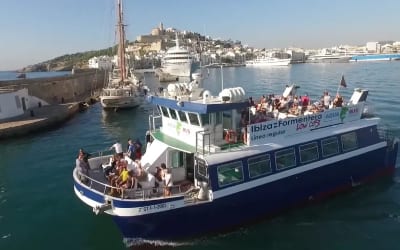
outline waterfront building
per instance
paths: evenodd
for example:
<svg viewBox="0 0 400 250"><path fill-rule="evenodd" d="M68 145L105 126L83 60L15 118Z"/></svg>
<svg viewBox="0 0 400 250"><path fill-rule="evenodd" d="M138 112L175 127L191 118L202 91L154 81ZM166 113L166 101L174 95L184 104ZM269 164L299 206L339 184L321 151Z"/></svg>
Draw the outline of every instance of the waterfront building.
<svg viewBox="0 0 400 250"><path fill-rule="evenodd" d="M46 102L36 97L29 95L28 91L29 90L25 88L17 90L12 88L0 88L0 120L15 117L24 114L25 111L33 107L44 105L48 105Z"/></svg>
<svg viewBox="0 0 400 250"><path fill-rule="evenodd" d="M108 56L102 56L98 57L94 57L88 60L89 68L99 69L106 70L111 70L112 68L112 58Z"/></svg>

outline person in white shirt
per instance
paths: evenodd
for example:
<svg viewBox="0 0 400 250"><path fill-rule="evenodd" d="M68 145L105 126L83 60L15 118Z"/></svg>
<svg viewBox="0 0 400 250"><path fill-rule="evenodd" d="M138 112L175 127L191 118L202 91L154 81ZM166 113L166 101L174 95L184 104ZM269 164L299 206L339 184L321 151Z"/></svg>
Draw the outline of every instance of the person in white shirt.
<svg viewBox="0 0 400 250"><path fill-rule="evenodd" d="M118 154L122 159L123 157L123 155L122 144L117 141L117 142L110 147L110 149L111 151L114 147L116 154Z"/></svg>
<svg viewBox="0 0 400 250"><path fill-rule="evenodd" d="M323 101L324 107L325 109L329 109L329 108L331 101L331 97L327 91L324 92Z"/></svg>

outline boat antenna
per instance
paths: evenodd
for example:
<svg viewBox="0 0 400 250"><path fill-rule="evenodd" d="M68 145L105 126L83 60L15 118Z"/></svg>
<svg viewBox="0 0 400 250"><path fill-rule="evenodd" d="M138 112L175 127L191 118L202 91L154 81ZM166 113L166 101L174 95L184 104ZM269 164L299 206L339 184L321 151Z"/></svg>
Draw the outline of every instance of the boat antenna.
<svg viewBox="0 0 400 250"><path fill-rule="evenodd" d="M224 85L223 72L223 65L221 62L221 85L222 91L224 89Z"/></svg>

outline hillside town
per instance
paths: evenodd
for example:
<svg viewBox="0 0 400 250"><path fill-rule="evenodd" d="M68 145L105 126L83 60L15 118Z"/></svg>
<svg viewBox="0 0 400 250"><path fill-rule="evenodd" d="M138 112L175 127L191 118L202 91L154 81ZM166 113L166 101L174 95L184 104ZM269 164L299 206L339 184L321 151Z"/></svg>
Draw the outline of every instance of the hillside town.
<svg viewBox="0 0 400 250"><path fill-rule="evenodd" d="M134 69L152 69L160 67L162 59L165 55L168 49L174 47L176 43L176 38L180 39L180 46L185 47L193 57L193 61L200 63L204 66L208 66L217 64L240 65L244 65L245 63L258 58L275 57L282 59L289 58L291 63L317 62L317 59L328 59L330 63L333 57L342 56L347 61L351 60L351 56L371 54L395 54L400 52L400 41L392 41L368 42L364 45L336 45L329 48L322 48L308 49L291 47L289 48L257 48L246 45L239 41L217 39L194 32L188 31L180 31L175 28L165 28L162 22L157 27L153 28L149 34L138 36L135 41L129 42L126 48L126 52L129 63ZM111 69L112 65L116 63L116 58L105 55L91 58L88 63L89 68ZM392 58L398 60L398 57Z"/></svg>

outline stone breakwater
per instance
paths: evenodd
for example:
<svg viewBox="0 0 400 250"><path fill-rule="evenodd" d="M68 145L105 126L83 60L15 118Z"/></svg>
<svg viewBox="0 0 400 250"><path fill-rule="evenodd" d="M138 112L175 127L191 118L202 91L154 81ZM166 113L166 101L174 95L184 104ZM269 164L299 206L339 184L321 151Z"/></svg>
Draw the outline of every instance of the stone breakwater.
<svg viewBox="0 0 400 250"><path fill-rule="evenodd" d="M18 89L23 88L27 88L30 96L35 96L45 101L50 104L57 104L71 102L79 102L84 100L93 95L93 93L101 89L104 85L106 75L104 71L87 71L70 75L46 78L24 79L8 81L0 81L0 87L11 86Z"/></svg>
<svg viewBox="0 0 400 250"><path fill-rule="evenodd" d="M40 105L32 107L25 111L23 115L18 116L7 119L0 120L0 140L25 135L34 132L45 131L50 128L61 124L70 118L81 109L80 103L87 100L94 95L92 94L99 90L104 86L105 72L101 71L89 71L70 75L46 78L25 79L8 81L0 81L0 88L3 87L14 89L18 89L27 88L30 96L34 96L48 103L50 105Z"/></svg>
<svg viewBox="0 0 400 250"><path fill-rule="evenodd" d="M0 121L0 140L8 138L16 137L29 134L33 132L46 131L51 128L61 124L70 118L79 111L79 103L69 103L65 104L51 105L39 107L34 108L26 112L20 116L3 121Z"/></svg>

